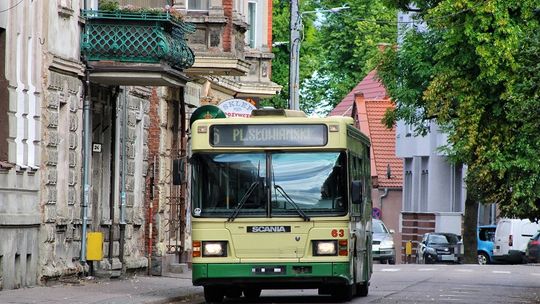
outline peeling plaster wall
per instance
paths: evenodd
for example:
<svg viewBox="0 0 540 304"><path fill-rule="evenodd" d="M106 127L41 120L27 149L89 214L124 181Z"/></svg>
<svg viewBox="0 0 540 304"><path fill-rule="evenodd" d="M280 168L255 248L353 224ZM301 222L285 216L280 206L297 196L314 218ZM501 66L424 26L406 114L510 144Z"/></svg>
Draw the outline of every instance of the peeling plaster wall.
<svg viewBox="0 0 540 304"><path fill-rule="evenodd" d="M80 254L81 230L81 202L82 138L82 105L81 100L82 84L76 75L65 74L52 71L48 71L44 102L42 110L43 116L43 137L41 187L42 231L41 236L40 255L41 276L46 278L79 273L82 269L78 262Z"/></svg>

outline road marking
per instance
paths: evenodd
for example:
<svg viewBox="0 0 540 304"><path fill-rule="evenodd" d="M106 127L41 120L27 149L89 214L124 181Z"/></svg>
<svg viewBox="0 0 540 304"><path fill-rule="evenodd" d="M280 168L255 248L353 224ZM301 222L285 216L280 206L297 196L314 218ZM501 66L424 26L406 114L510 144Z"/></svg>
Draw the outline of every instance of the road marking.
<svg viewBox="0 0 540 304"><path fill-rule="evenodd" d="M509 271L492 271L492 273L497 274L511 274L511 272Z"/></svg>
<svg viewBox="0 0 540 304"><path fill-rule="evenodd" d="M456 271L461 272L473 272L473 270L471 269L456 269Z"/></svg>
<svg viewBox="0 0 540 304"><path fill-rule="evenodd" d="M418 269L418 271L434 271L437 269L433 268L422 268Z"/></svg>
<svg viewBox="0 0 540 304"><path fill-rule="evenodd" d="M382 272L396 272L401 270L398 268L384 268L386 269L381 269Z"/></svg>

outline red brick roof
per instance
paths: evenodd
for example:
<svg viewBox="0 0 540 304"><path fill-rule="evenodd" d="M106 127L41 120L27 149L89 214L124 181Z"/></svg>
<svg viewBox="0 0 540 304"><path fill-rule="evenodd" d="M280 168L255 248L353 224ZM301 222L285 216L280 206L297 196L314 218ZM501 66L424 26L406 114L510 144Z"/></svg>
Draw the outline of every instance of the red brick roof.
<svg viewBox="0 0 540 304"><path fill-rule="evenodd" d="M383 99L388 96L385 87L376 79L376 70L372 70L350 93L346 95L340 103L330 112L329 116L350 116L352 112L353 103L355 94L359 93L363 93L366 100Z"/></svg>
<svg viewBox="0 0 540 304"><path fill-rule="evenodd" d="M403 160L395 156L396 148L396 137L395 128L387 129L382 123L385 111L394 106L387 94L386 90L376 78L376 71L374 69L331 111L330 115L353 116L359 129L371 139L371 174L373 182L381 187L401 188L403 183ZM388 167L390 168L390 178L387 177Z"/></svg>
<svg viewBox="0 0 540 304"><path fill-rule="evenodd" d="M390 99L376 100L367 100L358 96L356 100L356 107L361 107L363 102L366 109L369 132L369 136L371 141L372 161L372 168L375 168L375 173L372 169L372 177L377 177L379 187L387 187L398 188L402 187L403 181L403 160L396 156L396 137L395 128L388 129L381 122L387 109L395 107ZM390 178L388 178L388 168L390 171Z"/></svg>

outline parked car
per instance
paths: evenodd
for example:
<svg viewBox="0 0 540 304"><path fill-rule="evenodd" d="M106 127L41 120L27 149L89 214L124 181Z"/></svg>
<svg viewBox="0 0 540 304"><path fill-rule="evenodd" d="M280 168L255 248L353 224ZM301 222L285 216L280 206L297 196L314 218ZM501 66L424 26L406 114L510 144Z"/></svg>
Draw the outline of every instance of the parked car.
<svg viewBox="0 0 540 304"><path fill-rule="evenodd" d="M502 262L519 263L526 262L525 253L528 241L533 237L540 228L540 224L534 223L527 219L514 219L504 218L499 220L496 230L493 254L494 260Z"/></svg>
<svg viewBox="0 0 540 304"><path fill-rule="evenodd" d="M533 263L540 263L540 231L538 231L529 241L527 245L526 254L527 261Z"/></svg>
<svg viewBox="0 0 540 304"><path fill-rule="evenodd" d="M477 232L477 245L478 263L482 265L489 264L493 262L493 251L495 235L496 225L484 225L478 227Z"/></svg>
<svg viewBox="0 0 540 304"><path fill-rule="evenodd" d="M396 259L395 254L396 254L395 247L393 239L393 235L394 231L388 229L382 221L378 219L373 219L372 222L373 231L372 246L372 250L373 260L377 260L383 263L395 264Z"/></svg>
<svg viewBox="0 0 540 304"><path fill-rule="evenodd" d="M463 248L460 236L453 233L446 233L435 232L424 234L422 241L419 243L417 251L417 262L420 263L430 264L440 262L447 262L460 263L463 256L462 249Z"/></svg>

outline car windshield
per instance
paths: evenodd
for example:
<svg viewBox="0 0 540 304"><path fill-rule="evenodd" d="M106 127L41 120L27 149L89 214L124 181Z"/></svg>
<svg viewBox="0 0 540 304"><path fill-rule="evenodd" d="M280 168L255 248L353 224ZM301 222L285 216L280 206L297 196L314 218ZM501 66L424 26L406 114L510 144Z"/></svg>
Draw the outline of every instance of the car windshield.
<svg viewBox="0 0 540 304"><path fill-rule="evenodd" d="M376 233L389 233L385 226L382 222L378 221L373 221L373 232Z"/></svg>
<svg viewBox="0 0 540 304"><path fill-rule="evenodd" d="M345 153L335 152L296 152L280 153L262 152L258 153L197 153L191 159L193 171L192 186L193 216L230 217L234 218L250 216L261 217L272 216L301 217L307 220L312 216L344 215L347 210L346 157Z"/></svg>
<svg viewBox="0 0 540 304"><path fill-rule="evenodd" d="M429 241L427 241L431 244L442 245L454 244L457 244L459 240L457 236L449 235L437 234L433 234L429 236Z"/></svg>

